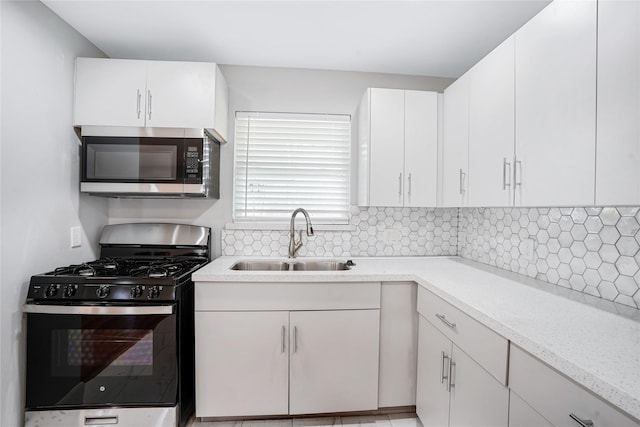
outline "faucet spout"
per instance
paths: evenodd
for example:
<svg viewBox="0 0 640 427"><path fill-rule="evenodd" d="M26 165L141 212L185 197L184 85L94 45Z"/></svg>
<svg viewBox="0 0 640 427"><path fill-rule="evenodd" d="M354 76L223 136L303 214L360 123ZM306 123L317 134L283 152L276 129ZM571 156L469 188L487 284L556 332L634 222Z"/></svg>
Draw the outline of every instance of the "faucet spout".
<svg viewBox="0 0 640 427"><path fill-rule="evenodd" d="M296 242L295 227L295 218L298 213L302 213L304 215L306 222L306 232L307 236L314 236L314 233L310 217L307 211L302 208L297 208L292 214L290 222L290 233L289 250L288 252L289 258L295 258L297 252L302 245L302 230L299 231L299 238Z"/></svg>

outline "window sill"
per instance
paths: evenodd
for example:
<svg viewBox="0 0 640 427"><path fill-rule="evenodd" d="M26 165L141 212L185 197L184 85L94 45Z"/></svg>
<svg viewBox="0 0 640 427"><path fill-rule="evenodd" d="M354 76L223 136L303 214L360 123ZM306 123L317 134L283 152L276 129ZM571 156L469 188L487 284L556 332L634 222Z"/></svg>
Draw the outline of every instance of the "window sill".
<svg viewBox="0 0 640 427"><path fill-rule="evenodd" d="M225 226L225 230L251 230L274 231L289 231L290 227L290 223L267 223L254 222L250 223L227 223ZM314 231L347 231L351 232L356 230L356 226L348 224L321 224L313 226ZM298 226L296 229L300 228L300 222L298 222Z"/></svg>

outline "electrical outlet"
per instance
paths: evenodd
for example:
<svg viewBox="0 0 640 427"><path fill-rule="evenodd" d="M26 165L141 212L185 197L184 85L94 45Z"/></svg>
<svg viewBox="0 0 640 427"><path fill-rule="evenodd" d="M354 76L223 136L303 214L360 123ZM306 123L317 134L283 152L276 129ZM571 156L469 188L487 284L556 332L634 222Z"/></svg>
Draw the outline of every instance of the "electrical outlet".
<svg viewBox="0 0 640 427"><path fill-rule="evenodd" d="M388 228L384 230L383 235L384 243L387 244L391 244L400 242L402 236L401 231L393 228Z"/></svg>
<svg viewBox="0 0 640 427"><path fill-rule="evenodd" d="M71 248L80 247L82 243L82 238L81 227L71 227L70 230L70 244Z"/></svg>
<svg viewBox="0 0 640 427"><path fill-rule="evenodd" d="M519 248L522 255L527 261L534 261L534 251L535 243L534 239L530 238L528 238L521 241Z"/></svg>

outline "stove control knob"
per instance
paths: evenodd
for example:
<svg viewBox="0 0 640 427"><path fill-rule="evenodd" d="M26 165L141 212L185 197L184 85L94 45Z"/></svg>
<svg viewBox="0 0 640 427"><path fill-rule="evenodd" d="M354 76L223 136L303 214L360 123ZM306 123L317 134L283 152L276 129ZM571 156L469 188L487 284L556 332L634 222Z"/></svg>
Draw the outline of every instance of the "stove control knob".
<svg viewBox="0 0 640 427"><path fill-rule="evenodd" d="M159 297L160 293L160 289L159 286L151 286L149 290L149 298L152 299Z"/></svg>
<svg viewBox="0 0 640 427"><path fill-rule="evenodd" d="M136 298L140 297L143 293L143 287L140 285L136 285L131 288L131 296L132 298Z"/></svg>
<svg viewBox="0 0 640 427"><path fill-rule="evenodd" d="M57 295L58 291L58 286L54 284L52 284L48 286L45 292L46 297L53 297Z"/></svg>
<svg viewBox="0 0 640 427"><path fill-rule="evenodd" d="M69 284L71 285L67 285L64 290L64 296L68 298L71 297L72 297L76 294L77 290L77 285L73 285Z"/></svg>
<svg viewBox="0 0 640 427"><path fill-rule="evenodd" d="M96 290L96 295L100 298L105 298L109 295L110 291L110 287L107 285L100 285Z"/></svg>

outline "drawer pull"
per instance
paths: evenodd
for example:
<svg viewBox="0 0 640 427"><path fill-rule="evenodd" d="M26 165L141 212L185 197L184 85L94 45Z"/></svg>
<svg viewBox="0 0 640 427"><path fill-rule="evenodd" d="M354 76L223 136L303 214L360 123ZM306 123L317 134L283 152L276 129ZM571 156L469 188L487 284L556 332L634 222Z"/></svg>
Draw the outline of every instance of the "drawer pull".
<svg viewBox="0 0 640 427"><path fill-rule="evenodd" d="M570 418L577 422L580 426L585 427L590 427L594 426L594 425L593 421L589 420L580 419L579 417L574 414L570 414Z"/></svg>
<svg viewBox="0 0 640 427"><path fill-rule="evenodd" d="M452 329L454 329L456 328L456 324L453 322L448 321L445 316L445 315L440 314L436 314L436 317L442 321L445 325Z"/></svg>
<svg viewBox="0 0 640 427"><path fill-rule="evenodd" d="M455 366L456 366L455 362L452 361L454 360L450 360L449 365L449 371L448 378L447 391L450 392L452 387L456 386L455 385L453 381L453 371Z"/></svg>
<svg viewBox="0 0 640 427"><path fill-rule="evenodd" d="M448 379L448 375L445 374L445 361L449 361L450 360L449 356L446 356L444 351L442 351L441 354L441 384L443 384L445 379Z"/></svg>

